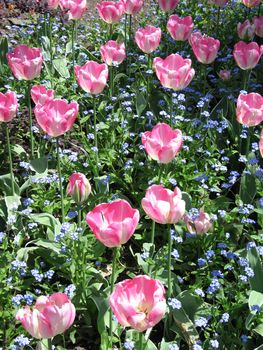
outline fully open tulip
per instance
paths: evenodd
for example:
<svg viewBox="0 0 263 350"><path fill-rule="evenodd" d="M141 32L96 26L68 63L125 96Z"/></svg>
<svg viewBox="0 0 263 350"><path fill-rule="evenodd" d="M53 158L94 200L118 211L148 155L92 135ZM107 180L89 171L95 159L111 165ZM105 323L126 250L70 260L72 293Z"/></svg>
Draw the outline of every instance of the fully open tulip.
<svg viewBox="0 0 263 350"><path fill-rule="evenodd" d="M204 35L203 35L199 32L195 32L193 33L192 33L189 39L190 45L191 43L192 48L197 60L202 63L204 64L208 64L212 63L215 59L217 55L220 45L220 41L211 37Z"/></svg>
<svg viewBox="0 0 263 350"><path fill-rule="evenodd" d="M19 45L15 47L14 52L7 53L8 64L14 76L19 80L31 80L39 76L41 71L43 59L40 48L30 48L25 45Z"/></svg>
<svg viewBox="0 0 263 350"><path fill-rule="evenodd" d="M106 246L109 247L116 247L126 243L130 239L134 232L138 224L139 220L139 212L137 209L133 209L127 201L123 200L117 200L110 203L103 203L98 205L90 212L86 215L86 220L90 228L98 240Z"/></svg>
<svg viewBox="0 0 263 350"><path fill-rule="evenodd" d="M102 20L110 24L119 22L120 19L124 12L124 7L122 2L120 1L116 3L112 1L104 1L100 3L99 2L96 7Z"/></svg>
<svg viewBox="0 0 263 350"><path fill-rule="evenodd" d="M226 69L222 70L220 70L219 73L219 77L224 81L228 81L231 77L231 71Z"/></svg>
<svg viewBox="0 0 263 350"><path fill-rule="evenodd" d="M263 52L263 45L259 46L256 42L246 43L242 41L241 41L234 45L233 55L236 62L239 67L243 70L253 69L257 64Z"/></svg>
<svg viewBox="0 0 263 350"><path fill-rule="evenodd" d="M51 10L56 9L58 6L60 2L60 0L48 0L48 9Z"/></svg>
<svg viewBox="0 0 263 350"><path fill-rule="evenodd" d="M262 159L263 157L263 130L261 130L260 138L259 145L259 149Z"/></svg>
<svg viewBox="0 0 263 350"><path fill-rule="evenodd" d="M13 92L7 92L4 94L5 93L0 93L0 122L8 122L12 120L16 115L18 108L18 104L16 94Z"/></svg>
<svg viewBox="0 0 263 350"><path fill-rule="evenodd" d="M45 86L41 85L36 85L31 88L31 97L32 99L36 105L38 104L42 105L51 100L54 98L54 90L51 89L47 90Z"/></svg>
<svg viewBox="0 0 263 350"><path fill-rule="evenodd" d="M77 116L79 107L77 102L66 103L67 101L59 99L54 99L47 102L43 105L38 104L34 109L34 112L38 123L43 130L49 135L53 137L57 137L67 132L72 126Z"/></svg>
<svg viewBox="0 0 263 350"><path fill-rule="evenodd" d="M183 144L182 134L180 130L178 129L173 130L170 126L164 123L159 123L151 130L153 131L148 131L142 134L142 142L148 155L154 160L158 161L160 163L166 164L172 161L181 149Z"/></svg>
<svg viewBox="0 0 263 350"><path fill-rule="evenodd" d="M89 181L85 176L84 174L80 173L74 173L70 176L69 180L68 193L74 200L77 204L80 204L86 201L89 196L91 192L91 186Z"/></svg>
<svg viewBox="0 0 263 350"><path fill-rule="evenodd" d="M195 70L191 67L191 63L192 63L190 59L185 59L178 54L172 54L164 59L157 57L153 60L153 67L155 71L158 78L163 86L167 88L170 88L177 91L183 89L189 85L193 78L195 74Z"/></svg>
<svg viewBox="0 0 263 350"><path fill-rule="evenodd" d="M226 5L228 1L229 0L209 0L209 3L216 5L220 7L222 7Z"/></svg>
<svg viewBox="0 0 263 350"><path fill-rule="evenodd" d="M261 0L243 0L243 4L247 7L252 8L260 4L261 2Z"/></svg>
<svg viewBox="0 0 263 350"><path fill-rule="evenodd" d="M191 233L202 234L207 233L212 227L212 223L209 214L200 211L200 213L194 217L187 215L184 216L184 220L187 226L188 231Z"/></svg>
<svg viewBox="0 0 263 350"><path fill-rule="evenodd" d="M131 327L137 331L142 332L156 325L163 317L166 311L166 304L164 287L161 282L144 275L139 275L132 279L125 280L117 284L115 289L109 299L110 306L119 323L124 327Z"/></svg>
<svg viewBox="0 0 263 350"><path fill-rule="evenodd" d="M253 19L253 23L255 26L255 31L256 35L262 38L263 38L263 16L259 16L261 17L254 17Z"/></svg>
<svg viewBox="0 0 263 350"><path fill-rule="evenodd" d="M39 339L46 339L51 338L66 331L73 323L75 318L75 308L65 293L56 293L49 296L40 296L37 300L32 311L28 305L23 309L18 310L16 316L16 320L21 321L22 325L27 332L29 332L32 337Z"/></svg>
<svg viewBox="0 0 263 350"><path fill-rule="evenodd" d="M85 0L74 0L70 2L70 5L68 13L69 17L68 16L69 20L77 20L83 17L87 10L87 1Z"/></svg>
<svg viewBox="0 0 263 350"><path fill-rule="evenodd" d="M106 64L100 64L94 61L89 61L81 67L82 66L75 66L74 69L77 79L78 83L84 91L85 91L91 94L97 94L101 93L104 89L107 83L108 75L108 68Z"/></svg>
<svg viewBox="0 0 263 350"><path fill-rule="evenodd" d="M125 47L124 43L120 43L120 45L117 41L111 40L101 47L100 50L101 56L103 60L107 65L111 66L113 65L122 63L126 56L125 51Z"/></svg>
<svg viewBox="0 0 263 350"><path fill-rule="evenodd" d="M236 114L236 115L238 122L244 125L250 126L254 126L258 125L263 122L263 98L260 94L256 93L251 93L247 94L240 94L237 101Z"/></svg>
<svg viewBox="0 0 263 350"><path fill-rule="evenodd" d="M247 20L242 23L239 22L237 26L237 32L240 39L245 40L250 40L254 37L255 33L255 25L250 23L250 22L251 21Z"/></svg>
<svg viewBox="0 0 263 350"><path fill-rule="evenodd" d="M181 41L189 40L188 39L191 34L194 27L193 21L191 16L189 16L181 18L177 15L171 15L169 19L167 25L167 29L174 40Z"/></svg>
<svg viewBox="0 0 263 350"><path fill-rule="evenodd" d="M163 187L162 185L152 185L147 189L145 197L142 200L142 206L146 214L154 221L161 224L173 224L178 222L182 218L185 213L185 202L182 198L181 190L177 187L172 191Z"/></svg>
<svg viewBox="0 0 263 350"><path fill-rule="evenodd" d="M138 29L135 34L135 39L136 43L141 50L145 53L150 53L156 50L160 43L161 37L161 30L160 28L149 25L146 26L146 27Z"/></svg>
<svg viewBox="0 0 263 350"><path fill-rule="evenodd" d="M133 15L137 14L141 9L143 5L143 0L122 0L123 5L124 7L124 11L126 14Z"/></svg>
<svg viewBox="0 0 263 350"><path fill-rule="evenodd" d="M170 11L175 9L179 3L180 0L158 0L159 5L162 10L166 12Z"/></svg>

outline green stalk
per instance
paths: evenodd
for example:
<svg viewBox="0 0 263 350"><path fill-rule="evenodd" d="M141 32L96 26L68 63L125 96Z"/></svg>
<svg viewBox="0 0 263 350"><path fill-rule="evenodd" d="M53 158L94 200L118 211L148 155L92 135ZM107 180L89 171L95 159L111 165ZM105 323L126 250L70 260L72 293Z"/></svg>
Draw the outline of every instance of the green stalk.
<svg viewBox="0 0 263 350"><path fill-rule="evenodd" d="M127 15L125 12L125 16L124 31L124 41L126 53L128 51L127 48Z"/></svg>
<svg viewBox="0 0 263 350"><path fill-rule="evenodd" d="M147 78L147 96L149 100L150 90L150 76L148 73ZM151 62L151 55L149 52L148 56L147 69L148 70L150 70Z"/></svg>
<svg viewBox="0 0 263 350"><path fill-rule="evenodd" d="M132 17L133 16L129 15L129 41L131 44L131 40L132 26Z"/></svg>
<svg viewBox="0 0 263 350"><path fill-rule="evenodd" d="M62 183L61 167L60 163L59 146L59 140L60 139L56 138L56 148L57 158L57 162L59 177L59 183L61 199L61 210L62 218L62 222L63 224L65 220L64 205L64 197Z"/></svg>
<svg viewBox="0 0 263 350"><path fill-rule="evenodd" d="M170 101L170 125L172 128L172 122L173 108L173 91L171 92Z"/></svg>
<svg viewBox="0 0 263 350"><path fill-rule="evenodd" d="M220 17L220 6L218 6L217 15L216 31L216 36L218 36L219 32Z"/></svg>
<svg viewBox="0 0 263 350"><path fill-rule="evenodd" d="M12 156L11 152L10 141L9 128L7 124L6 125L6 135L8 151L9 161L9 167L10 171L11 183L12 197L15 194L14 181L13 167L12 160Z"/></svg>
<svg viewBox="0 0 263 350"><path fill-rule="evenodd" d="M249 83L250 77L252 70L244 70L244 85L243 90L247 91L246 90L248 89L248 85Z"/></svg>
<svg viewBox="0 0 263 350"><path fill-rule="evenodd" d="M154 244L155 232L155 221L152 221L152 225L151 238L151 244Z"/></svg>
<svg viewBox="0 0 263 350"><path fill-rule="evenodd" d="M72 42L72 65L74 69L75 63L75 21L73 21L72 24L72 34L71 32L72 36L71 38Z"/></svg>
<svg viewBox="0 0 263 350"><path fill-rule="evenodd" d="M52 350L52 340L50 339L48 339L48 350Z"/></svg>
<svg viewBox="0 0 263 350"><path fill-rule="evenodd" d="M118 247L114 247L113 250L113 254L112 271L110 285L110 293L111 295L114 289L115 274L117 261L118 251ZM110 345L110 349L112 348L113 342L113 334L112 329L113 325L112 318L113 314L111 309L110 307L109 320L109 331Z"/></svg>
<svg viewBox="0 0 263 350"><path fill-rule="evenodd" d="M78 228L81 228L82 216L81 206L78 206Z"/></svg>
<svg viewBox="0 0 263 350"><path fill-rule="evenodd" d="M114 24L110 23L109 37L109 40L111 40L113 35L113 25Z"/></svg>
<svg viewBox="0 0 263 350"><path fill-rule="evenodd" d="M52 18L50 14L49 15L49 34L50 48L50 52L51 66L53 66L53 49L52 45L53 47L52 32Z"/></svg>
<svg viewBox="0 0 263 350"><path fill-rule="evenodd" d="M114 83L113 85L114 79L114 67L112 66L108 67L110 68L110 97L114 96Z"/></svg>
<svg viewBox="0 0 263 350"><path fill-rule="evenodd" d="M246 151L245 155L246 153L246 158L248 158L249 151L250 149L251 133L251 129L249 127L247 132L246 147Z"/></svg>
<svg viewBox="0 0 263 350"><path fill-rule="evenodd" d="M139 350L143 350L143 333L141 332L139 332Z"/></svg>
<svg viewBox="0 0 263 350"><path fill-rule="evenodd" d="M96 103L96 98L97 97L93 96L93 105L94 121L94 138L96 150L96 170L98 173L97 169L98 170L99 157L98 156L98 145L97 128L97 120Z"/></svg>
<svg viewBox="0 0 263 350"><path fill-rule="evenodd" d="M171 225L169 225L168 228L168 285L167 298L170 298L171 296L172 289L171 282L171 257L172 247L171 230Z"/></svg>
<svg viewBox="0 0 263 350"><path fill-rule="evenodd" d="M32 115L31 98L31 85L29 80L28 82L28 105L29 115L30 131L30 135L31 155L32 160L34 156L34 140L32 126L33 126Z"/></svg>

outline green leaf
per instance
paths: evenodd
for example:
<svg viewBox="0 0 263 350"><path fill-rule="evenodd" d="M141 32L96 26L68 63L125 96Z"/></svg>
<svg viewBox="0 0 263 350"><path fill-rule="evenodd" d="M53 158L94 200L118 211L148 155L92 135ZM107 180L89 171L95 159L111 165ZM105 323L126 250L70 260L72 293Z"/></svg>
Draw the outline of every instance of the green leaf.
<svg viewBox="0 0 263 350"><path fill-rule="evenodd" d="M35 246L45 248L52 251L57 254L61 253L60 252L60 248L59 244L56 243L48 240L46 239L38 239L30 242L30 244L34 244Z"/></svg>
<svg viewBox="0 0 263 350"><path fill-rule="evenodd" d="M160 345L160 350L169 350L171 349L171 345L176 343L175 342L175 341L170 342L166 342L163 338L162 341Z"/></svg>
<svg viewBox="0 0 263 350"><path fill-rule="evenodd" d="M40 158L31 160L30 164L31 164L32 167L36 172L41 174L45 172L48 168L48 161L47 157L42 157Z"/></svg>
<svg viewBox="0 0 263 350"><path fill-rule="evenodd" d="M255 328L251 330L255 332L258 334L263 337L263 323L262 323L260 324Z"/></svg>
<svg viewBox="0 0 263 350"><path fill-rule="evenodd" d="M115 85L120 79L124 78L128 78L128 76L127 75L123 73L120 73L115 76L113 81Z"/></svg>
<svg viewBox="0 0 263 350"><path fill-rule="evenodd" d="M13 196L5 196L5 202L8 212L9 213L13 213L13 211L19 209L17 208L21 205L20 196L15 195Z"/></svg>
<svg viewBox="0 0 263 350"><path fill-rule="evenodd" d="M7 196L11 196L12 194L11 182L11 178L10 174L0 175L0 190ZM18 194L19 194L19 188L16 182L14 183L15 189L15 193Z"/></svg>
<svg viewBox="0 0 263 350"><path fill-rule="evenodd" d="M136 94L136 109L138 116L141 116L142 113L145 109L147 105L147 102L142 93L137 91Z"/></svg>
<svg viewBox="0 0 263 350"><path fill-rule="evenodd" d="M263 294L256 291L252 290L249 296L249 298L248 302L250 310L251 310L251 309L253 305L257 305L261 307L261 306L263 303Z"/></svg>
<svg viewBox="0 0 263 350"><path fill-rule="evenodd" d="M13 153L17 154L18 156L25 155L26 155L26 153L25 149L21 146L17 144L13 145L11 145L11 149Z"/></svg>
<svg viewBox="0 0 263 350"><path fill-rule="evenodd" d="M249 279L249 282L252 290L262 293L263 293L263 282L262 284L263 278L263 268L259 257L256 248L253 248L248 250L247 257L248 260L251 268L252 268L254 272L254 276Z"/></svg>
<svg viewBox="0 0 263 350"><path fill-rule="evenodd" d="M29 216L33 221L50 228L55 231L56 227L61 226L61 225L58 219L54 218L51 214L47 213L41 213L39 214L32 214Z"/></svg>
<svg viewBox="0 0 263 350"><path fill-rule="evenodd" d="M186 210L189 211L192 207L192 200L191 196L187 193L186 192L182 192L182 199L185 201L186 205Z"/></svg>
<svg viewBox="0 0 263 350"><path fill-rule="evenodd" d="M65 78L69 78L70 76L69 70L67 66L67 62L66 58L58 58L53 60L53 65L55 69L59 74L61 77Z"/></svg>
<svg viewBox="0 0 263 350"><path fill-rule="evenodd" d="M255 178L253 175L249 174L243 174L241 179L240 190L240 197L244 204L245 203L252 203L254 198L256 194L256 183Z"/></svg>
<svg viewBox="0 0 263 350"><path fill-rule="evenodd" d="M6 55L8 52L8 41L6 37L2 37L1 41L0 42L0 61L1 65L3 64L7 64L7 60Z"/></svg>

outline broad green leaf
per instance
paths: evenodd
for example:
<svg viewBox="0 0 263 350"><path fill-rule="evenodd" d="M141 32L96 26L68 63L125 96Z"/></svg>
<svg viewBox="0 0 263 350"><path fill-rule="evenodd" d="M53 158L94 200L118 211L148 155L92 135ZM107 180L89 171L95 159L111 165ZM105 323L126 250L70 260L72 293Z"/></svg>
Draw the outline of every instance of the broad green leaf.
<svg viewBox="0 0 263 350"><path fill-rule="evenodd" d="M147 105L147 102L145 98L142 93L137 91L136 94L136 109L138 116L141 116L142 113L145 109Z"/></svg>
<svg viewBox="0 0 263 350"><path fill-rule="evenodd" d="M249 174L242 174L240 186L240 197L244 204L245 203L252 203L254 198L256 194L256 183L255 178L253 175Z"/></svg>
<svg viewBox="0 0 263 350"><path fill-rule="evenodd" d="M0 41L0 62L1 66L3 64L7 64L7 60L6 55L8 52L8 41L6 37L2 37L2 39Z"/></svg>
<svg viewBox="0 0 263 350"><path fill-rule="evenodd" d="M40 158L31 160L30 164L31 164L32 167L36 172L41 174L45 172L48 168L48 161L47 157L42 157Z"/></svg>
<svg viewBox="0 0 263 350"><path fill-rule="evenodd" d="M3 192L6 196L10 196L12 195L11 184L11 178L10 174L0 175L0 192ZM18 194L19 194L19 188L16 182L14 183L15 187L15 193Z"/></svg>
<svg viewBox="0 0 263 350"><path fill-rule="evenodd" d="M50 228L55 231L55 228L58 226L60 226L60 223L58 219L54 218L51 214L47 213L41 213L37 214L32 214L29 216L33 221L45 226L49 227Z"/></svg>
<svg viewBox="0 0 263 350"><path fill-rule="evenodd" d="M252 268L254 272L254 276L249 279L249 282L252 290L262 293L263 293L263 268L258 254L256 248L253 248L248 250L247 257L248 260L251 268Z"/></svg>
<svg viewBox="0 0 263 350"><path fill-rule="evenodd" d="M65 78L69 78L70 76L69 70L67 66L67 62L66 58L58 58L53 60L53 65L55 69L59 74L61 77Z"/></svg>

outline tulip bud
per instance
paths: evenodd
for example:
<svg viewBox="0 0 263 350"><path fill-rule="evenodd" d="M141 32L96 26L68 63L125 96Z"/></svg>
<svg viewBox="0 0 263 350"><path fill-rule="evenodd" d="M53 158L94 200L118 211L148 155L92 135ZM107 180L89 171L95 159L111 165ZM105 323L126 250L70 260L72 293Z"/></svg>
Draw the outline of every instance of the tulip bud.
<svg viewBox="0 0 263 350"><path fill-rule="evenodd" d="M91 192L91 186L89 181L85 176L84 174L80 173L74 173L70 176L69 180L68 193L78 205L86 201L89 196Z"/></svg>

